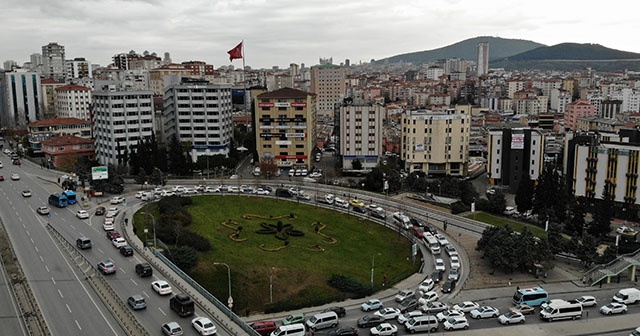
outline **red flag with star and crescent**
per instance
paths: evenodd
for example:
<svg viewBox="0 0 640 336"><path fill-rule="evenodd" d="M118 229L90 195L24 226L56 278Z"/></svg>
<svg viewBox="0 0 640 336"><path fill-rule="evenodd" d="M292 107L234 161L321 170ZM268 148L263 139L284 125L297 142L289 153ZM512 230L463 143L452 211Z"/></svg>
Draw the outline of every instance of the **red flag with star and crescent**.
<svg viewBox="0 0 640 336"><path fill-rule="evenodd" d="M228 51L230 61L232 61L235 59L242 59L243 57L242 52L243 42L240 42L239 44L232 49Z"/></svg>

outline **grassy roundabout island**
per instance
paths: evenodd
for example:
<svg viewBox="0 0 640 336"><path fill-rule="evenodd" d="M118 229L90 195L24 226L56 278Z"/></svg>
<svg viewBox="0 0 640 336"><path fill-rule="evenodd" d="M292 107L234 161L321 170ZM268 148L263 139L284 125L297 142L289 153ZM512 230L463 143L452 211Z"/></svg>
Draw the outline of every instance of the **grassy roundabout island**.
<svg viewBox="0 0 640 336"><path fill-rule="evenodd" d="M193 204L187 207L193 222L185 228L206 238L211 244L212 250L198 254L198 264L188 273L222 302L226 302L228 295L228 281L226 267L213 265L217 262L229 264L231 272L231 285L235 311L240 314L256 311L260 312L311 306L353 297L354 293L342 292L329 285L329 280L336 275L349 278L370 289L372 263L375 258L374 279L374 290L379 290L413 274L420 266L419 258L414 262L411 257L411 243L397 232L365 219L301 203L284 200L242 196L192 196ZM139 236L144 239L145 220L140 211L136 215L136 228ZM141 211L152 211L157 220L161 220L155 205Z"/></svg>

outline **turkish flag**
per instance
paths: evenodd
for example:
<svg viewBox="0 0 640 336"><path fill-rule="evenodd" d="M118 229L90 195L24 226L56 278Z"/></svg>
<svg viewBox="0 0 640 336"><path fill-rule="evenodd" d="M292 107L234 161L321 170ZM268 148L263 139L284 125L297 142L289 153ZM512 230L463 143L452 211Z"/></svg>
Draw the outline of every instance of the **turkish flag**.
<svg viewBox="0 0 640 336"><path fill-rule="evenodd" d="M237 46L230 50L228 52L230 59L230 61L233 61L233 59L239 59L243 58L242 51L243 46L243 42L240 42Z"/></svg>

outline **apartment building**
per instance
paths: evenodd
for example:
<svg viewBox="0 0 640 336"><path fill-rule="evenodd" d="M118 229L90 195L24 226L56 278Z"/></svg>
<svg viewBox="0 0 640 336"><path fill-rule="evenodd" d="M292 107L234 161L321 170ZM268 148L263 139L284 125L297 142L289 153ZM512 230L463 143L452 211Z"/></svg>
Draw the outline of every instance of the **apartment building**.
<svg viewBox="0 0 640 336"><path fill-rule="evenodd" d="M466 176L468 167L469 147L471 116L467 108L460 109L456 107L439 111L423 110L405 110L401 117L402 136L401 147L401 157L405 162L405 167L409 172L421 171L430 175L443 175Z"/></svg>
<svg viewBox="0 0 640 336"><path fill-rule="evenodd" d="M489 42L480 42L477 46L477 76L479 77L488 74L489 66Z"/></svg>
<svg viewBox="0 0 640 336"><path fill-rule="evenodd" d="M284 88L260 94L255 100L256 122L256 148L261 161L274 160L279 168L311 168L311 155L316 145L315 130L317 113L316 109L317 103L315 94L291 88Z"/></svg>
<svg viewBox="0 0 640 336"><path fill-rule="evenodd" d="M69 80L84 78L93 78L92 71L92 67L91 63L84 58L75 58L72 60L65 60L64 64L65 68L66 78Z"/></svg>
<svg viewBox="0 0 640 336"><path fill-rule="evenodd" d="M331 64L322 64L311 67L311 76L310 91L316 95L317 105L317 114L328 116L333 116L336 108L342 101L345 96L346 90L346 72L344 67Z"/></svg>
<svg viewBox="0 0 640 336"><path fill-rule="evenodd" d="M36 121L27 125L29 144L29 148L31 148L34 154L38 154L42 153L42 142L51 138L69 135L90 139L91 137L91 123L89 120L85 120L74 118L50 118Z"/></svg>
<svg viewBox="0 0 640 336"><path fill-rule="evenodd" d="M185 67L185 66L178 64L168 64L149 70L149 79L150 89L158 96L163 96L165 88L165 77L187 77L191 76L192 70Z"/></svg>
<svg viewBox="0 0 640 336"><path fill-rule="evenodd" d="M574 131L578 130L578 118L587 118L596 116L595 106L589 103L589 101L583 100L577 100L577 101L567 104L565 113L564 118L564 122L565 128Z"/></svg>
<svg viewBox="0 0 640 336"><path fill-rule="evenodd" d="M153 100L153 91L136 91L124 90L114 85L97 88L93 93L94 105L94 130L96 158L101 164L128 165L124 162L125 154L131 147L135 147L146 138L151 136L154 131Z"/></svg>
<svg viewBox="0 0 640 336"><path fill-rule="evenodd" d="M538 129L522 128L516 128L510 129L506 128L502 129L490 130L487 143L488 145L487 174L491 184L496 185L508 186L510 192L515 193L521 180L525 174L532 180L537 180L543 167L544 159L544 136Z"/></svg>
<svg viewBox="0 0 640 336"><path fill-rule="evenodd" d="M0 122L3 127L10 127L25 128L27 124L43 118L44 113L43 109L44 105L42 89L39 75L34 72L24 72L18 70L11 72L0 73Z"/></svg>
<svg viewBox="0 0 640 336"><path fill-rule="evenodd" d="M66 85L64 82L59 82L54 80L50 78L42 78L41 81L43 107L43 119L53 118L56 117L56 102L57 98L56 89Z"/></svg>
<svg viewBox="0 0 640 336"><path fill-rule="evenodd" d="M182 144L189 145L189 151L192 161L196 163L199 156L207 155L228 155L233 135L233 121L232 86L227 84L214 84L202 79L195 79L183 77L179 82L169 84L166 88L164 94L164 106L163 111L165 140L168 144L174 135Z"/></svg>
<svg viewBox="0 0 640 336"><path fill-rule="evenodd" d="M356 170L365 171L369 171L378 165L381 156L383 152L383 121L385 113L385 109L382 105L376 104L368 104L362 103L353 103L341 104L339 112L339 139L340 153L342 156L342 166L344 171ZM354 166L354 162L359 162L361 167L357 170Z"/></svg>
<svg viewBox="0 0 640 336"><path fill-rule="evenodd" d="M85 120L91 120L92 91L91 89L80 85L70 84L55 89L56 93L56 113L59 118L75 118Z"/></svg>
<svg viewBox="0 0 640 336"><path fill-rule="evenodd" d="M52 78L57 81L64 82L66 77L65 64L65 47L55 42L50 42L48 45L42 46L43 77L48 78Z"/></svg>

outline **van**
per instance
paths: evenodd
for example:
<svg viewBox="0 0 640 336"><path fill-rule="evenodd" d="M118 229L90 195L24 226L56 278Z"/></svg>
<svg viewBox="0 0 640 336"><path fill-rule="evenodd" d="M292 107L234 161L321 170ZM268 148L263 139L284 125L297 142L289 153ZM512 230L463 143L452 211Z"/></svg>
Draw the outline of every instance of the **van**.
<svg viewBox="0 0 640 336"><path fill-rule="evenodd" d="M280 326L269 335L271 336L305 336L305 325L301 323L295 323L297 324L285 325Z"/></svg>
<svg viewBox="0 0 640 336"><path fill-rule="evenodd" d="M195 313L195 305L188 294L178 294L170 299L170 308L176 312L179 316L184 317L192 315Z"/></svg>
<svg viewBox="0 0 640 336"><path fill-rule="evenodd" d="M624 288L626 289L622 289L617 293L613 296L613 300L619 303L626 304L632 304L640 302L640 290L639 290L635 288Z"/></svg>
<svg viewBox="0 0 640 336"><path fill-rule="evenodd" d="M439 326L436 316L432 315L424 315L422 316L417 316L412 318L407 321L404 325L406 331L412 334L418 332L422 332L426 331L435 332L438 330Z"/></svg>
<svg viewBox="0 0 640 336"><path fill-rule="evenodd" d="M82 236L83 237L79 237L76 241L76 244L79 249L89 249L92 247L92 243L90 239L86 237Z"/></svg>
<svg viewBox="0 0 640 336"><path fill-rule="evenodd" d="M393 215L394 222L400 227L408 230L411 226L411 222L409 217L400 212L395 212Z"/></svg>
<svg viewBox="0 0 640 336"><path fill-rule="evenodd" d="M550 322L555 320L566 319L572 319L574 320L582 317L583 312L583 308L581 303L577 301L573 300L569 301L560 300L551 303L545 306L541 310L539 315L541 320L546 320Z"/></svg>
<svg viewBox="0 0 640 336"><path fill-rule="evenodd" d="M135 266L135 272L141 277L145 277L150 276L154 273L153 272L152 268L149 263L140 263Z"/></svg>
<svg viewBox="0 0 640 336"><path fill-rule="evenodd" d="M314 331L320 329L331 328L335 328L339 322L337 314L333 311L329 312L326 312L313 315L310 319L305 322L308 328Z"/></svg>

